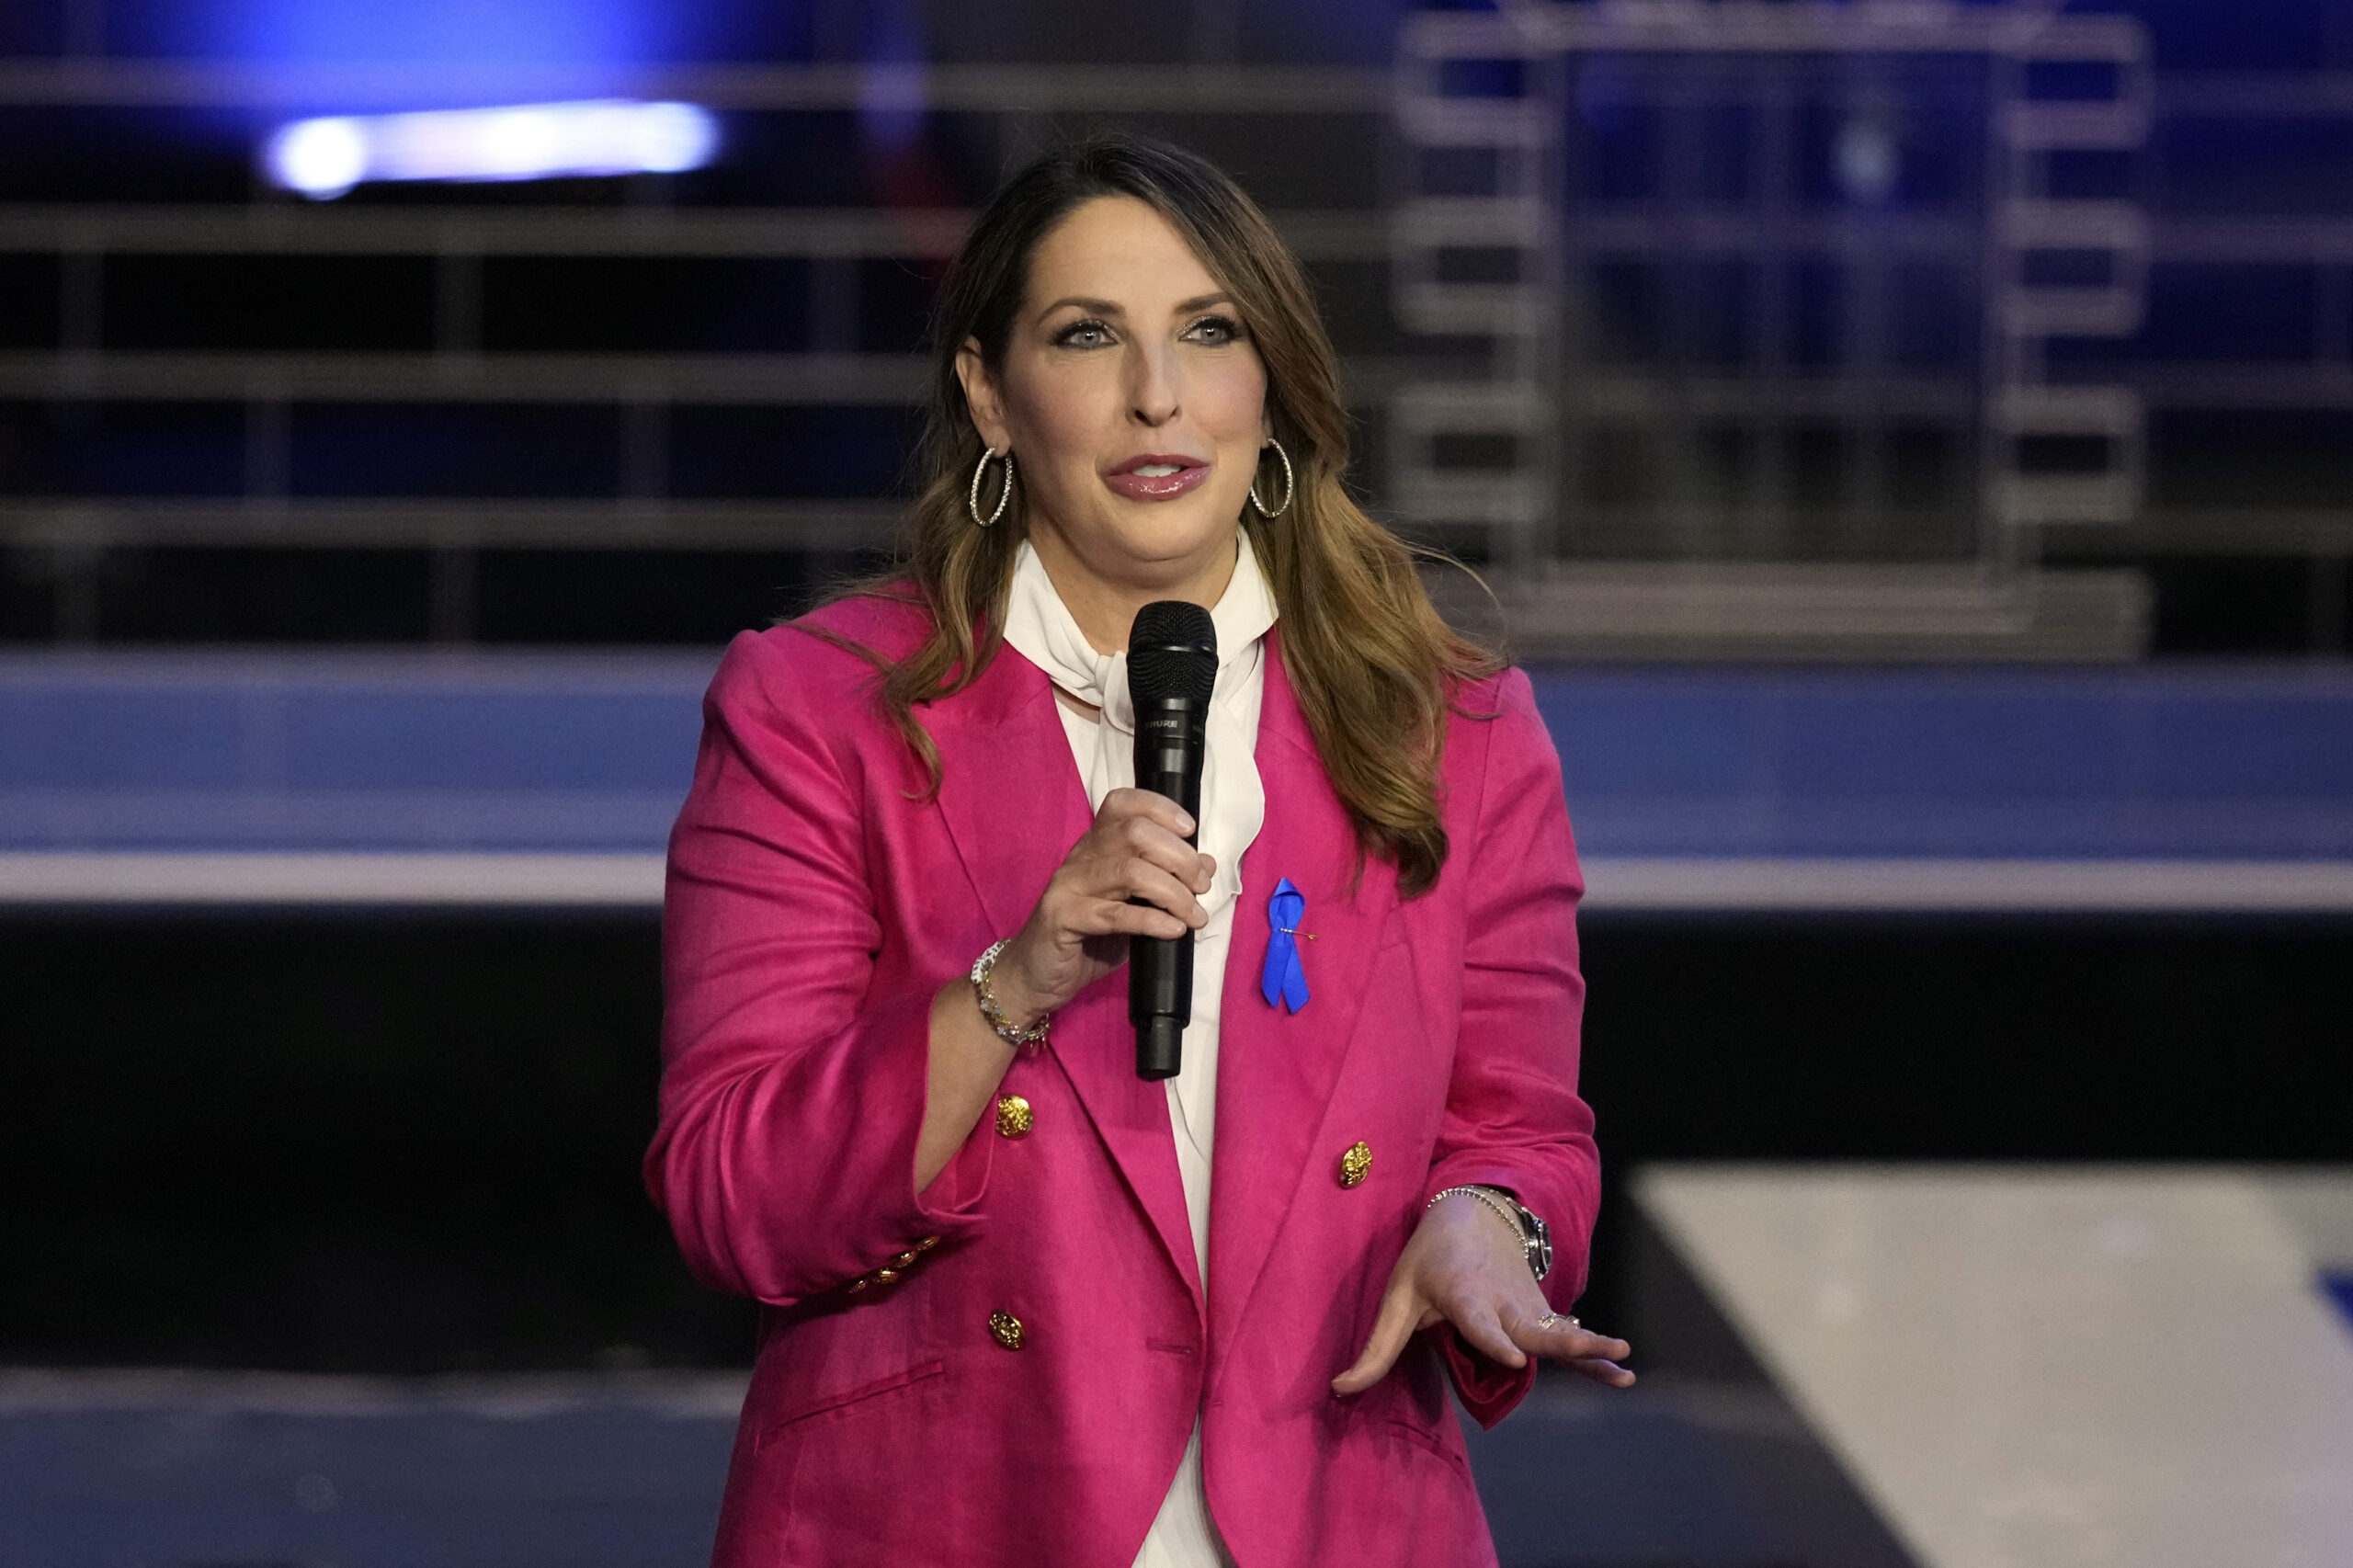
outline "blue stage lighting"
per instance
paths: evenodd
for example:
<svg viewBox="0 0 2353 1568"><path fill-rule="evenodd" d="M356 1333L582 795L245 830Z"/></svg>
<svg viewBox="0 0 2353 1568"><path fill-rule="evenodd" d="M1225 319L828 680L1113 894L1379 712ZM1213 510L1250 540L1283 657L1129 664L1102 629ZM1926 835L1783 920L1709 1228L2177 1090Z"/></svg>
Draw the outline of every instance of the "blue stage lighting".
<svg viewBox="0 0 2353 1568"><path fill-rule="evenodd" d="M671 40L664 7L639 0L203 0L217 51L254 60L309 62L343 62L622 64L660 53Z"/></svg>
<svg viewBox="0 0 2353 1568"><path fill-rule="evenodd" d="M702 166L715 155L721 141L717 119L708 110L684 103L598 100L485 108L310 119L287 124L270 137L262 153L265 172L275 184L316 199L333 199L365 180L483 182L680 172Z"/></svg>

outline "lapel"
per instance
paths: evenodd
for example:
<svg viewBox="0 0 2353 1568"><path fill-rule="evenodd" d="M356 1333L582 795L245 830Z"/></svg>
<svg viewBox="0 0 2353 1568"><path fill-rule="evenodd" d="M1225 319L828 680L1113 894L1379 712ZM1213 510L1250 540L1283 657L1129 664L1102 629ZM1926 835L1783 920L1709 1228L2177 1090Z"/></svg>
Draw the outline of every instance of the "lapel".
<svg viewBox="0 0 2353 1568"><path fill-rule="evenodd" d="M1337 1159L1358 1133L1324 1124L1331 1095L1352 1040L1375 947L1396 901L1394 869L1377 861L1367 863L1358 886L1355 837L1345 809L1333 790L1285 674L1275 633L1270 632L1256 756L1267 802L1262 831L1245 853L1222 1003L1211 1225L1211 1344L1229 1345L1302 1183L1337 1182ZM1312 1001L1297 1016L1267 1005L1259 987L1270 927L1267 904L1279 881L1287 876L1305 897L1301 949Z"/></svg>
<svg viewBox="0 0 2353 1568"><path fill-rule="evenodd" d="M1053 873L1093 818L1046 675L1009 646L1001 646L986 671L965 693L922 713L943 760L938 802L946 826L995 933L1007 937L1020 929ZM1135 1077L1124 967L1083 993L1059 1017L1046 1047L1064 1073L1117 1166L1198 1301L1201 1290L1164 1086Z"/></svg>

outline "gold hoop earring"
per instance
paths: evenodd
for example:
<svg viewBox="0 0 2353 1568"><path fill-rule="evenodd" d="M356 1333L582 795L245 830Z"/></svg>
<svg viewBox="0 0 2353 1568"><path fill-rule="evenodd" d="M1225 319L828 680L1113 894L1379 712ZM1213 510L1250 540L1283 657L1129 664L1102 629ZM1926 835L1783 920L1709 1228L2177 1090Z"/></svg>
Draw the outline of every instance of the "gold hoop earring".
<svg viewBox="0 0 2353 1568"><path fill-rule="evenodd" d="M974 471L968 494L968 510L974 525L985 528L1001 519L1008 504L1014 483L1014 463L1009 451L1003 457L1004 477L995 508L986 517L982 516L979 501L983 482L989 463L995 454L985 445Z"/></svg>
<svg viewBox="0 0 2353 1568"><path fill-rule="evenodd" d="M1248 497L1250 505L1270 522L1289 510L1295 494L1295 475L1289 456L1278 439L1270 437L1266 444L1276 451L1283 468L1286 483L1281 504L1270 509L1260 497L1255 473Z"/></svg>

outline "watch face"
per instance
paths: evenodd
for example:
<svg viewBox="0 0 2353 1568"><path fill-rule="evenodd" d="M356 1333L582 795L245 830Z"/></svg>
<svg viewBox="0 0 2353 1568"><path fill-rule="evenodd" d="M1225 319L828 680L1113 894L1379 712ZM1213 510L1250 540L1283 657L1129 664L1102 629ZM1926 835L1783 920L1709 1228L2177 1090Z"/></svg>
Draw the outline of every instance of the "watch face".
<svg viewBox="0 0 2353 1568"><path fill-rule="evenodd" d="M1529 1261L1537 1278L1540 1280L1550 1273L1553 1259L1553 1248L1548 1227L1541 1218L1523 1209L1523 1212L1532 1232L1529 1241Z"/></svg>
<svg viewBox="0 0 2353 1568"><path fill-rule="evenodd" d="M1552 1260L1552 1246L1548 1227L1540 1216L1514 1200L1513 1205L1522 1229L1524 1252L1534 1277L1540 1281L1551 1270Z"/></svg>

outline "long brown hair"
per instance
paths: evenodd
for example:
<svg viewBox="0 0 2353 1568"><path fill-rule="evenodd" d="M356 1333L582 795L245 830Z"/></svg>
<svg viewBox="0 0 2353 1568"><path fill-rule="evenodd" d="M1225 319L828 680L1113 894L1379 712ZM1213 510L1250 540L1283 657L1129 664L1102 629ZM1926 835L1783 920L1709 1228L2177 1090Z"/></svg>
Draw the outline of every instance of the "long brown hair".
<svg viewBox="0 0 2353 1568"><path fill-rule="evenodd" d="M1090 199L1126 195L1150 205L1182 235L1233 299L1265 368L1271 429L1290 456L1297 484L1289 508L1272 523L1247 508L1242 519L1273 589L1284 668L1363 853L1393 861L1405 897L1429 889L1449 848L1436 792L1449 706L1461 684L1494 674L1500 662L1438 618L1415 573L1416 552L1367 516L1345 489L1348 419L1339 394L1337 361L1300 265L1257 205L1222 172L1193 153L1156 140L1118 133L1093 138L1039 157L998 190L944 275L933 314L931 394L916 460L920 476L910 549L900 569L853 592L915 597L928 613L930 632L916 649L895 663L857 647L881 673L881 703L918 754L937 789L941 761L912 709L963 689L996 655L1017 551L1027 527L1019 484L1004 520L975 528L968 511L968 483L983 451L955 366L961 346L975 340L992 370L999 367L1040 242L1070 212ZM1263 462L1261 495L1280 494L1279 463Z"/></svg>

